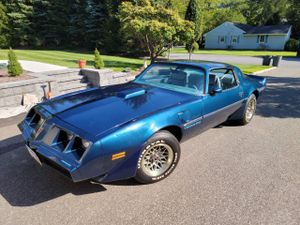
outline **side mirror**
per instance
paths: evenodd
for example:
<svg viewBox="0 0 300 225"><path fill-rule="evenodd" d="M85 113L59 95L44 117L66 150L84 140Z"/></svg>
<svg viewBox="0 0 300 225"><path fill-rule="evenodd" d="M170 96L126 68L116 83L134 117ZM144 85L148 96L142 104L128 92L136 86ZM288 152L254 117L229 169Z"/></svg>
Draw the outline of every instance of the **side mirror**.
<svg viewBox="0 0 300 225"><path fill-rule="evenodd" d="M214 85L210 91L209 94L212 95L216 95L214 94L221 93L222 92L222 88L218 85Z"/></svg>
<svg viewBox="0 0 300 225"><path fill-rule="evenodd" d="M215 86L214 89L214 93L221 93L222 92L222 88L218 86Z"/></svg>

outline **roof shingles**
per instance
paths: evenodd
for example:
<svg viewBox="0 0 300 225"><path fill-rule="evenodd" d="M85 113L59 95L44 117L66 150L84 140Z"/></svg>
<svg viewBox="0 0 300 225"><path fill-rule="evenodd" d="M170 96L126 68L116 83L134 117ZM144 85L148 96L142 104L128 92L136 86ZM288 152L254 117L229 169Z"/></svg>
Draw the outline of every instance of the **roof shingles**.
<svg viewBox="0 0 300 225"><path fill-rule="evenodd" d="M250 25L246 24L238 23L233 23L234 25L235 26L245 31L245 34L287 34L289 31L291 26L289 25L276 25L260 26L254 27Z"/></svg>

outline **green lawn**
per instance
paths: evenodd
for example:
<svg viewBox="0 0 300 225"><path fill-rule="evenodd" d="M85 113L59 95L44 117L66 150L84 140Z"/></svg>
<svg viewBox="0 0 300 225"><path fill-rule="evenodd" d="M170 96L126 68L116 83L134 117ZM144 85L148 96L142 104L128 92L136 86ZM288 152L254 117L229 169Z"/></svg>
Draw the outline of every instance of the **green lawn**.
<svg viewBox="0 0 300 225"><path fill-rule="evenodd" d="M297 52L281 51L273 51L253 50L210 50L202 49L194 52L196 54L209 54L224 55L228 55L247 56L256 56L275 55L279 55L284 56L295 57L297 54ZM173 48L172 51L172 53L188 53L186 52L188 51L183 48Z"/></svg>
<svg viewBox="0 0 300 225"><path fill-rule="evenodd" d="M249 74L259 71L267 69L272 68L272 66L268 66L256 65L251 65L247 64L249 65L239 64L233 64L236 66L240 68L243 72L243 73L248 74Z"/></svg>
<svg viewBox="0 0 300 225"><path fill-rule="evenodd" d="M72 51L45 50L14 50L19 60L24 60L37 61L52 64L73 68L79 67L77 63L78 59L83 59L87 60L87 67L93 67L94 53L87 53ZM126 68L136 69L140 68L143 64L143 59L137 59L122 57L114 56L102 55L104 61L107 68L111 68L115 70L120 71ZM7 50L0 50L0 60L7 59Z"/></svg>
<svg viewBox="0 0 300 225"><path fill-rule="evenodd" d="M42 62L47 63L74 68L78 67L77 60L80 59L87 59L87 67L93 67L93 61L94 57L93 53L87 53L72 51L45 50L15 50L18 58L19 59ZM143 64L143 59L138 59L122 57L114 56L102 55L104 60L106 68L111 68L117 71L121 71L125 68L130 68L134 70L140 68ZM237 65L246 73L250 73L265 69L270 67L265 66L249 65ZM0 60L7 59L7 50L0 50Z"/></svg>

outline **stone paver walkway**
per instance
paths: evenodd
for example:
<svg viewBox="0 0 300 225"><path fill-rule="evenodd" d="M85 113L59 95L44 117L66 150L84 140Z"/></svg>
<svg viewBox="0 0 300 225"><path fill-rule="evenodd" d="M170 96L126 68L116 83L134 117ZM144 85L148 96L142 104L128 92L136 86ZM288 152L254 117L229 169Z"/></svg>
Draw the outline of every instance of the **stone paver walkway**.
<svg viewBox="0 0 300 225"><path fill-rule="evenodd" d="M20 60L19 61L23 69L30 72L34 72L36 73L40 72L44 72L60 70L67 69L67 67L60 66L44 63L34 61ZM7 60L0 60L0 63L7 63Z"/></svg>

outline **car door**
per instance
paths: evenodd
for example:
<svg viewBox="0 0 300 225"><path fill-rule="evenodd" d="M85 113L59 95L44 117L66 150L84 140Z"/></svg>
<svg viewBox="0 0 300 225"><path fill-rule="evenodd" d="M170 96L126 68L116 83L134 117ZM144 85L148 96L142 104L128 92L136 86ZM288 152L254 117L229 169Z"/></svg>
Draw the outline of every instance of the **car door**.
<svg viewBox="0 0 300 225"><path fill-rule="evenodd" d="M227 120L230 115L231 115L241 107L244 96L242 87L239 84L238 77L234 73L232 69L228 68L221 69L216 69L209 71L207 82L206 94L203 100L203 126L206 128L217 126ZM220 87L218 91L212 90L217 87L215 86Z"/></svg>

